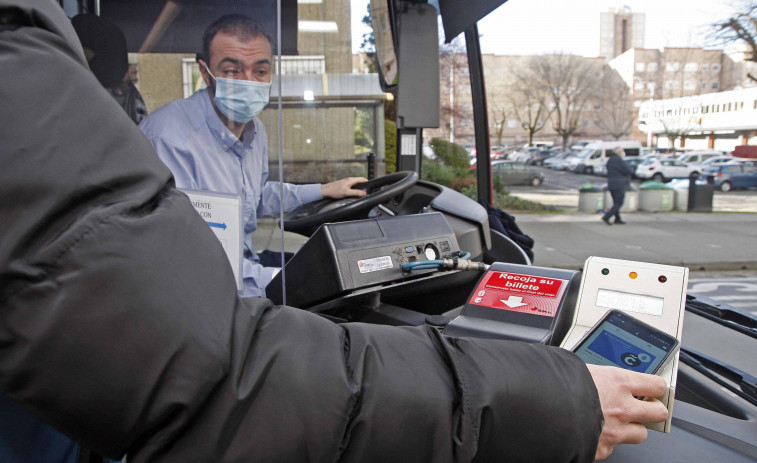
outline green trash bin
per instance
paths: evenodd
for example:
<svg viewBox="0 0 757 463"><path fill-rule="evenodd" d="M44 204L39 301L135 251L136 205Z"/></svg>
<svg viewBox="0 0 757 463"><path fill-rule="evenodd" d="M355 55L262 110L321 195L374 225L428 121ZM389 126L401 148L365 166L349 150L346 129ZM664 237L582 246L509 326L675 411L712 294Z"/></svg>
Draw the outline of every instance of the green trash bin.
<svg viewBox="0 0 757 463"><path fill-rule="evenodd" d="M602 189L592 184L587 184L579 187L579 199L578 210L579 212L594 213L604 210L605 201L604 198L604 193Z"/></svg>
<svg viewBox="0 0 757 463"><path fill-rule="evenodd" d="M672 211L675 205L675 191L670 187L663 183L655 181L648 181L643 183L639 188L639 210L650 212L659 212Z"/></svg>

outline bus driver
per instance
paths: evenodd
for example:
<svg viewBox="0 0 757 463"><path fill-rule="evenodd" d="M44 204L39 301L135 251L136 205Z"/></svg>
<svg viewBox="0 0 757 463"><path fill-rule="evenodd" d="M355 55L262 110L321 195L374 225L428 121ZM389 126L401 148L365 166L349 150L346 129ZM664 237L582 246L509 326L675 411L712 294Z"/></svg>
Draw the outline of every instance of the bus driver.
<svg viewBox="0 0 757 463"><path fill-rule="evenodd" d="M199 60L201 74L208 88L197 92L189 98L172 102L158 109L140 123L140 128L150 141L161 159L172 172L178 188L209 191L221 193L240 194L243 202L244 244L243 276L244 280L243 296L265 296L264 289L282 265L276 254L255 252L250 234L257 229L257 217L275 215L283 202L284 210L291 210L303 204L327 197L365 196L366 192L351 187L367 180L361 177L350 177L326 184L295 185L284 182L284 193L281 197L281 183L268 181L268 143L265 128L257 116L268 103L273 63L271 39L259 25L246 16L234 14L221 17L209 26L203 36L203 58Z"/></svg>

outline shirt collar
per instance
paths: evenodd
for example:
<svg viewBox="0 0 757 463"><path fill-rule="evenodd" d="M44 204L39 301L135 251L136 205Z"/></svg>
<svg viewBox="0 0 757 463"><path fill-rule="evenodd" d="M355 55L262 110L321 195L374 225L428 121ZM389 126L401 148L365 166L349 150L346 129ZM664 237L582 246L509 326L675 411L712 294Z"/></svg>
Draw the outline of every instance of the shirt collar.
<svg viewBox="0 0 757 463"><path fill-rule="evenodd" d="M209 91L207 88L199 91L206 93L201 98L203 112L210 131L216 139L221 147L226 151L231 151L242 158L249 150L257 134L257 124L261 123L259 119L255 118L249 123L248 123L243 131L242 142L225 126L216 112L210 99Z"/></svg>

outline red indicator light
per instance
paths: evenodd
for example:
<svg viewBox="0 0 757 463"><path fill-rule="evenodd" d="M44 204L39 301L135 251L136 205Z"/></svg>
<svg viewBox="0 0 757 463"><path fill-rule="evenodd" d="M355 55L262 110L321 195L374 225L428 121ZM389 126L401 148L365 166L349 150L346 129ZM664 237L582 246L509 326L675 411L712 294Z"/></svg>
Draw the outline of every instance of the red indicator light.
<svg viewBox="0 0 757 463"><path fill-rule="evenodd" d="M658 281L661 283L665 283L667 281L667 277L665 275L661 275L658 277Z"/></svg>

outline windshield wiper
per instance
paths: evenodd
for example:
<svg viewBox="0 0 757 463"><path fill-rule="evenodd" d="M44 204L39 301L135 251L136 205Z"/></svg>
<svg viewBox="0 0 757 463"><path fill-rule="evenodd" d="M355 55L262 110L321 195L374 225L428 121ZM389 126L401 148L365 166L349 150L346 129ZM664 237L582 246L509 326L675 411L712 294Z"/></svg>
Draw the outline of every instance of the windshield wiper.
<svg viewBox="0 0 757 463"><path fill-rule="evenodd" d="M691 349L682 347L679 354L679 359L683 362L730 391L746 400L752 404L757 406L757 377L751 375L728 364L707 355Z"/></svg>
<svg viewBox="0 0 757 463"><path fill-rule="evenodd" d="M724 307L720 307L722 304L709 298L687 295L686 306L686 310L692 312L717 323L757 339L757 316L730 306Z"/></svg>

